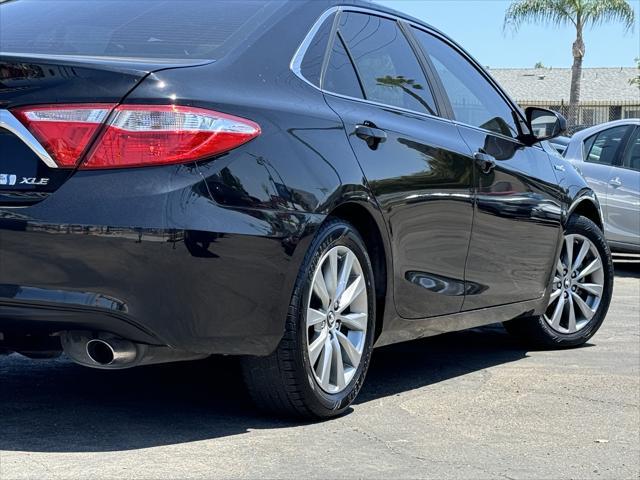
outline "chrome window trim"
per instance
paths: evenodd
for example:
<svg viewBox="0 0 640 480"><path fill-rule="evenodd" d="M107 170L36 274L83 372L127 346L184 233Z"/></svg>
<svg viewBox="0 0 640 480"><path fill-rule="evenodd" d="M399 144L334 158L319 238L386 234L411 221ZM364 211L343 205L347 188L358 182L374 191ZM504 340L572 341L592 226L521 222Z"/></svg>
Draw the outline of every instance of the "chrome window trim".
<svg viewBox="0 0 640 480"><path fill-rule="evenodd" d="M52 158L38 141L18 119L8 110L0 110L0 128L7 130L15 135L24 143L50 168L58 168L58 166Z"/></svg>
<svg viewBox="0 0 640 480"><path fill-rule="evenodd" d="M296 51L291 61L290 66L291 71L300 79L321 93L349 100L385 108L404 113L410 113L418 116L435 119L446 122L451 123L450 119L426 113L373 101L365 99L348 96L325 90L316 85L304 77L301 72L301 66L302 60L309 46L325 20L332 14L345 11L351 11L371 14L397 21L401 21L408 22L405 19L374 10L359 7L343 6L334 6L324 12L316 21Z"/></svg>
<svg viewBox="0 0 640 480"><path fill-rule="evenodd" d="M313 39L326 19L332 14L346 11L364 13L373 15L405 23L415 28L425 31L430 34L434 34L448 45L449 41L438 32L433 31L425 26L405 18L372 9L353 6L334 6L325 11L316 21L296 51L290 63L290 69L297 77L321 93L357 102L385 108L404 113L408 113L422 117L438 120L473 129L505 139L524 146L522 142L516 138L508 136L459 121L426 113L373 101L344 95L325 90L316 85L304 77L301 72L301 64L305 54ZM513 110L520 114L509 99L505 99L503 91L494 84L495 80L487 78L481 70L482 75L485 79L497 92ZM450 45L474 66L476 65L464 52Z"/></svg>

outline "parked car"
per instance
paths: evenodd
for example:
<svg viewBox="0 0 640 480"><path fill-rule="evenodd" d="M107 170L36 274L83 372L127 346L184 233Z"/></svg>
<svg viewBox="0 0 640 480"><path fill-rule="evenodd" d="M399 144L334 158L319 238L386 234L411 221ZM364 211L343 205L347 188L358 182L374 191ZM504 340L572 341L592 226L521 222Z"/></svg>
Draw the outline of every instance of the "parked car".
<svg viewBox="0 0 640 480"><path fill-rule="evenodd" d="M570 137L564 136L558 136L558 137L551 139L549 142L554 149L560 154L563 155L571 139Z"/></svg>
<svg viewBox="0 0 640 480"><path fill-rule="evenodd" d="M0 5L0 167L0 347L35 357L55 355L61 350L80 365L108 369L200 358L213 354L240 355L248 386L260 407L292 415L327 418L344 412L362 388L373 347L501 321L530 345L561 348L583 345L602 325L611 299L613 271L595 193L566 160L546 153L539 142L560 134L567 123L559 114L535 107L522 112L476 61L444 34L420 21L375 4L345 1L90 1L17 0ZM540 124L549 126L549 134L534 136Z"/></svg>
<svg viewBox="0 0 640 480"><path fill-rule="evenodd" d="M592 189L598 195L603 213L605 235L612 250L623 253L640 253L640 119L626 119L606 123L583 130L573 136L564 154L585 178Z"/></svg>

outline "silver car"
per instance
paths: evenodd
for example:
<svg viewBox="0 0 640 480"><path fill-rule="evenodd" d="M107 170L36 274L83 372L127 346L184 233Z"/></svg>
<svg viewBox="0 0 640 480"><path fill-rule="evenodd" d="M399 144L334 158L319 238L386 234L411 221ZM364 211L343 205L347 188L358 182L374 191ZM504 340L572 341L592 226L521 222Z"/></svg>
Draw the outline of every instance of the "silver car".
<svg viewBox="0 0 640 480"><path fill-rule="evenodd" d="M613 251L628 253L640 253L640 119L624 119L595 126L576 133L571 139L564 153L565 158L571 161L596 193L602 206L605 225L605 235Z"/></svg>

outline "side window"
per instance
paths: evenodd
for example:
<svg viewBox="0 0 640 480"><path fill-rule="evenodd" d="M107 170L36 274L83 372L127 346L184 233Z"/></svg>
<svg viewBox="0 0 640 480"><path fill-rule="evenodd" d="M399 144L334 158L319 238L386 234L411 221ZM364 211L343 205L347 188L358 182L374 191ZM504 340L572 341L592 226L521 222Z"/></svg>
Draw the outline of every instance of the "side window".
<svg viewBox="0 0 640 480"><path fill-rule="evenodd" d="M395 21L371 15L351 12L341 14L339 32L352 57L363 87L366 99L384 104L435 115L437 111L434 99L424 73L408 41Z"/></svg>
<svg viewBox="0 0 640 480"><path fill-rule="evenodd" d="M338 35L335 39L328 66L325 75L323 88L332 92L356 98L364 98L363 94L356 72L341 39Z"/></svg>
<svg viewBox="0 0 640 480"><path fill-rule="evenodd" d="M441 80L452 106L456 120L469 125L481 128L515 138L518 134L518 130L512 109L491 84L469 61L449 45L432 35L418 29L413 28L416 37L433 64Z"/></svg>
<svg viewBox="0 0 640 480"><path fill-rule="evenodd" d="M300 74L306 79L318 87L320 84L320 77L326 51L329 40L334 19L334 15L330 15L322 24L314 36L311 42L308 46L300 65Z"/></svg>
<svg viewBox="0 0 640 480"><path fill-rule="evenodd" d="M622 166L636 171L640 171L640 128L636 128L634 133L631 138L627 147L627 149L623 158Z"/></svg>
<svg viewBox="0 0 640 480"><path fill-rule="evenodd" d="M605 165L611 165L615 164L616 154L629 128L628 126L620 126L605 130L594 136L592 142L585 142L587 145L591 143L590 148L586 151L585 162L594 163Z"/></svg>

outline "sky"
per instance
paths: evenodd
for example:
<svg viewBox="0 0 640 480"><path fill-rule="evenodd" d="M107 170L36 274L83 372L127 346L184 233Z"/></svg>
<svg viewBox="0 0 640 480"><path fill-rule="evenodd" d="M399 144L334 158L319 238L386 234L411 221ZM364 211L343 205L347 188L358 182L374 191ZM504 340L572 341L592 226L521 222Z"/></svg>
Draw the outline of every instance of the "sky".
<svg viewBox="0 0 640 480"><path fill-rule="evenodd" d="M570 67L572 63L572 44L575 38L575 27L565 27L525 25L516 32L503 31L504 13L511 2L507 0L374 0L379 3L411 15L426 22L447 34L463 47L483 65L495 68L533 67L537 62L541 62L547 67ZM640 57L640 0L629 0L636 12L636 25L633 31L625 33L623 24L615 23L596 27L585 32L586 54L583 67L626 67L635 66L634 59Z"/></svg>

